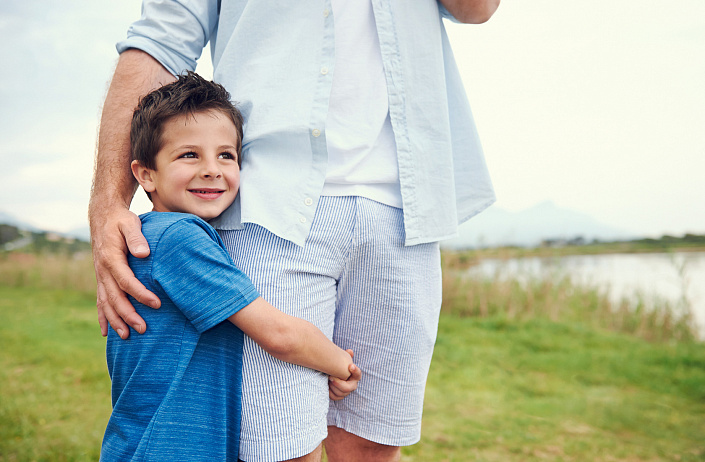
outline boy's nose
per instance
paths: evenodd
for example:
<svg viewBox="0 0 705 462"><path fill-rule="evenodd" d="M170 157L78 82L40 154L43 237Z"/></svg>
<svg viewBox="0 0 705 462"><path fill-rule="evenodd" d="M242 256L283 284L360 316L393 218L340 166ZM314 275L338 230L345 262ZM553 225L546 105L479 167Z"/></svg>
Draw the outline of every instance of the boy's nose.
<svg viewBox="0 0 705 462"><path fill-rule="evenodd" d="M206 161L203 166L201 173L204 178L218 178L222 175L219 167L216 162L210 161Z"/></svg>

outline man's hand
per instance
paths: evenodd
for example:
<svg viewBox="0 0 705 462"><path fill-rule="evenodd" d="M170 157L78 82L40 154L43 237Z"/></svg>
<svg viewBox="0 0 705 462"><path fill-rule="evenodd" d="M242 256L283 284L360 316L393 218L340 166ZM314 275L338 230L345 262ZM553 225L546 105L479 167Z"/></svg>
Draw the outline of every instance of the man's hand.
<svg viewBox="0 0 705 462"><path fill-rule="evenodd" d="M97 307L102 336L107 336L108 322L123 340L130 335L126 323L142 334L146 329L145 322L136 312L126 296L125 291L143 304L156 308L160 307L160 301L137 280L127 264L127 249L135 256L143 258L149 254L149 247L141 233L141 224L138 218L129 211L129 205L135 191L136 183L131 171L130 128L133 112L141 96L176 78L148 54L136 49L128 49L121 54L108 90L102 114L89 212L94 261L97 284Z"/></svg>
<svg viewBox="0 0 705 462"><path fill-rule="evenodd" d="M354 364L350 364L349 368L350 376L344 381L331 376L329 378L329 398L332 400L337 401L341 400L356 389L361 378L361 370ZM348 349L347 351L352 358L354 354L352 350Z"/></svg>
<svg viewBox="0 0 705 462"><path fill-rule="evenodd" d="M91 236L97 284L97 305L98 317L102 336L108 336L108 322L121 338L126 339L129 335L128 324L139 333L145 333L146 323L136 312L126 295L128 293L141 303L154 308L159 308L160 300L135 278L127 263L127 250L136 257L143 258L149 255L149 247L141 231L140 219L133 213L123 208L109 211L104 211L91 214Z"/></svg>

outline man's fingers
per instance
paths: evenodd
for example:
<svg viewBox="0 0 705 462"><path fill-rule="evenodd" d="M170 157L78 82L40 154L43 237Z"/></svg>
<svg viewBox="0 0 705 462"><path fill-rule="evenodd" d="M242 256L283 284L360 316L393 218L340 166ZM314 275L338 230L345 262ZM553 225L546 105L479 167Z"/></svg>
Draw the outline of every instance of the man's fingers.
<svg viewBox="0 0 705 462"><path fill-rule="evenodd" d="M101 333L103 336L107 336L107 326L104 327L101 321L107 319L107 321L110 325L121 338L125 339L129 337L129 328L117 314L111 305L109 304L107 295L103 285L99 283L97 290L97 307L99 318L99 323L101 326Z"/></svg>
<svg viewBox="0 0 705 462"><path fill-rule="evenodd" d="M127 293L144 305L159 309L161 303L157 296L148 290L135 277L127 262L128 251L137 257L145 257L149 255L149 247L141 232L141 223L138 216L128 210L116 206L109 209L97 209L93 211L91 219L91 231L97 286L97 306L99 322L102 334L107 335L107 322L123 339L129 336L128 325L140 333L146 332L146 323L137 313L128 299Z"/></svg>
<svg viewBox="0 0 705 462"><path fill-rule="evenodd" d="M133 275L128 265L124 262L114 262L110 266L109 271L102 272L103 276L98 282L98 312L106 317L110 325L123 339L129 336L128 324L139 333L144 333L146 329L146 323L136 312L133 306L129 301L121 284L127 287L128 291L132 290L136 292L140 290L145 293L152 298L151 303L155 300L158 308L159 300L140 283ZM122 274L118 280L112 278L111 274ZM131 285L136 283L137 287L133 289Z"/></svg>
<svg viewBox="0 0 705 462"><path fill-rule="evenodd" d="M102 290L102 285L98 285L97 290L97 297L96 304L97 308L98 320L101 331L101 335L105 338L108 334L108 329L109 325L106 317L103 311L102 303L100 302L101 298L104 298L104 294L105 293L101 294Z"/></svg>
<svg viewBox="0 0 705 462"><path fill-rule="evenodd" d="M159 308L161 304L160 299L150 291L136 278L126 262L112 264L110 269L119 289L124 292L133 296L138 302L155 309ZM123 293L119 296L113 297L119 302L127 299ZM128 320L123 317L123 319Z"/></svg>
<svg viewBox="0 0 705 462"><path fill-rule="evenodd" d="M124 235L126 243L130 253L137 258L144 258L148 256L150 252L148 244L141 231L141 223L138 217L133 214L133 219L126 222L121 222L119 226L121 233Z"/></svg>

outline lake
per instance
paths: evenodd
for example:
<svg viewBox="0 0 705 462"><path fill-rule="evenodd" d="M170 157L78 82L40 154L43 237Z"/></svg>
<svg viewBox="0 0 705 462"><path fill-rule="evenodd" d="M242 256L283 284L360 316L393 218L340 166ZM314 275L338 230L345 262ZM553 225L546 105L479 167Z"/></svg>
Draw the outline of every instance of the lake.
<svg viewBox="0 0 705 462"><path fill-rule="evenodd" d="M600 288L615 302L625 298L631 300L641 298L650 302L667 301L673 305L686 301L692 310L701 335L705 337L705 252L675 252L673 253L582 255L559 257L534 257L505 260L497 259L482 260L478 265L469 270L471 274L489 277L549 277L559 275L567 275L573 282Z"/></svg>

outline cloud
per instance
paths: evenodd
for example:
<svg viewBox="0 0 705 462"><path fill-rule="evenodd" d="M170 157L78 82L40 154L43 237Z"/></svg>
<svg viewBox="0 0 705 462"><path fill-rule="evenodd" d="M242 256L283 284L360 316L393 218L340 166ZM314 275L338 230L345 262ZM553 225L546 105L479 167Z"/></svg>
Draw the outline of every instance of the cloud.
<svg viewBox="0 0 705 462"><path fill-rule="evenodd" d="M36 224L59 230L69 229L84 224L92 174L95 139L101 105L117 55L114 44L124 36L130 22L139 17L140 1L112 2L101 0L95 2L73 1L54 2L46 1L8 1L0 3L0 34L14 39L0 41L0 50L8 67L7 72L0 73L0 97L3 101L3 110L0 114L0 156L5 166L1 174L0 191L0 209L24 218Z"/></svg>
<svg viewBox="0 0 705 462"><path fill-rule="evenodd" d="M493 20L477 28L449 25L449 34L470 98L497 191L498 205L515 211L550 198L562 206L584 211L602 220L624 228L656 233L658 229L705 229L700 216L705 206L705 188L698 178L705 169L705 132L700 127L705 126L705 62L701 58L705 40L705 3L695 0L681 2L677 9L666 3L610 2L577 3L539 0L502 5Z"/></svg>
<svg viewBox="0 0 705 462"><path fill-rule="evenodd" d="M467 88L502 208L514 210L552 199L561 206L586 212L605 222L626 228L705 231L700 218L705 207L705 185L700 172L705 171L705 85L705 61L701 56L705 41L705 1L683 0L676 7L666 2L560 2L553 0L536 0L529 2L504 2L492 20L480 26L446 25ZM0 160L4 165L0 175L0 209L33 223L64 231L84 224L88 200L99 111L117 56L114 45L140 13L140 0L96 1L5 0L0 3L0 35L0 51L6 68L0 75ZM137 208L142 211L149 206L138 192ZM201 68L205 76L211 75L208 66Z"/></svg>

